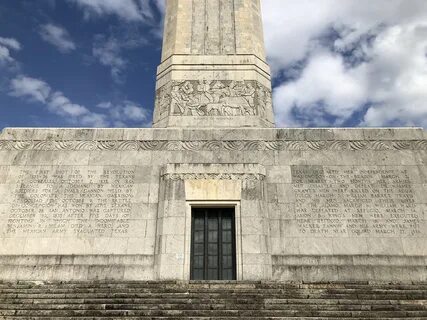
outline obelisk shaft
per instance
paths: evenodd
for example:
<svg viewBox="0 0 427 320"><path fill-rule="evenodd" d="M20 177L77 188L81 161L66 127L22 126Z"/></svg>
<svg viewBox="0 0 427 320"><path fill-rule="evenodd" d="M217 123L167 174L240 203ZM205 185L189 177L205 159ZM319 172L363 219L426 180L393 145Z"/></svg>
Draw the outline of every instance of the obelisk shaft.
<svg viewBox="0 0 427 320"><path fill-rule="evenodd" d="M263 36L260 4L259 0L167 0L162 57L162 62L158 70L156 104L154 118L154 127L273 127L273 115L271 103L271 88L270 71L266 61Z"/></svg>
<svg viewBox="0 0 427 320"><path fill-rule="evenodd" d="M207 0L169 0L163 45L162 62L174 54L197 55L222 55L253 54L265 61L264 45L259 1Z"/></svg>

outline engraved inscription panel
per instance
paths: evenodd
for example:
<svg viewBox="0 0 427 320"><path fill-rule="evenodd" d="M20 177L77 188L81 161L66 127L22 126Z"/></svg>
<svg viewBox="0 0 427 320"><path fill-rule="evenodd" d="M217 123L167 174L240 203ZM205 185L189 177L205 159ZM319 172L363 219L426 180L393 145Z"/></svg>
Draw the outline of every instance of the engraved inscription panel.
<svg viewBox="0 0 427 320"><path fill-rule="evenodd" d="M9 170L9 166L0 166L0 184L2 184L6 182L7 177Z"/></svg>
<svg viewBox="0 0 427 320"><path fill-rule="evenodd" d="M292 188L295 195L295 214L299 236L322 237L328 236L361 237L413 237L422 236L423 212L417 204L413 185L406 169L401 169L382 167L361 168L353 167L292 166Z"/></svg>
<svg viewBox="0 0 427 320"><path fill-rule="evenodd" d="M87 166L83 167L73 166L28 166L26 167L15 167L13 179L17 182L9 185L14 189L10 200L10 205L3 230L3 237L44 237L49 236L60 237L64 236L97 237L126 236L129 230L129 222L135 190L135 166Z"/></svg>
<svg viewBox="0 0 427 320"><path fill-rule="evenodd" d="M291 171L293 183L299 183L297 184L306 183L325 183L325 176L324 171L322 166L292 166Z"/></svg>

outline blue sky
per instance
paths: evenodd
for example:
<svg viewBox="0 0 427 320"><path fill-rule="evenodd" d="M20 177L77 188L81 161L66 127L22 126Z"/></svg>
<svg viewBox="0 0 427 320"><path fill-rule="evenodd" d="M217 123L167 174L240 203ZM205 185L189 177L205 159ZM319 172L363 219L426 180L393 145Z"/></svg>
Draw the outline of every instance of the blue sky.
<svg viewBox="0 0 427 320"><path fill-rule="evenodd" d="M156 67L160 60L161 42L160 28L161 14L154 2L150 6L150 16L141 18L124 19L113 12L103 11L98 12L89 6L82 5L77 1L49 1L45 0L29 1L20 0L12 1L0 1L0 44L9 51L9 57L0 67L0 127L13 126L150 126L154 94ZM70 105L76 105L68 111L61 110L67 107L63 100L68 98ZM14 39L19 45L6 45ZM44 91L50 91L38 97L35 93Z"/></svg>
<svg viewBox="0 0 427 320"><path fill-rule="evenodd" d="M35 127L150 127L152 118L156 67L160 61L163 0L0 0L0 128L11 126ZM273 75L273 94L277 125L286 127L403 126L427 126L427 0L262 0L266 48Z"/></svg>

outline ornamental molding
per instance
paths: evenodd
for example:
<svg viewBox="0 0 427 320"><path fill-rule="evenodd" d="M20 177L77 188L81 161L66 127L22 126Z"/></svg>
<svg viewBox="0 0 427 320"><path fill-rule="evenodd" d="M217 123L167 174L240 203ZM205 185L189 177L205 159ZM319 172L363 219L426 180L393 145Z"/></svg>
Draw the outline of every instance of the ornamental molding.
<svg viewBox="0 0 427 320"><path fill-rule="evenodd" d="M265 176L261 174L251 173L168 173L163 175L162 174L162 179L167 180L175 181L186 180L232 180L253 181L263 181L265 178Z"/></svg>
<svg viewBox="0 0 427 320"><path fill-rule="evenodd" d="M376 151L399 150L422 150L427 151L427 140L377 140L373 141L361 140L344 140L304 141L278 140L266 141L218 140L182 141L168 140L110 140L106 141L98 140L83 141L79 140L62 141L52 140L2 140L0 143L0 151L69 151L270 151L354 151L369 150Z"/></svg>

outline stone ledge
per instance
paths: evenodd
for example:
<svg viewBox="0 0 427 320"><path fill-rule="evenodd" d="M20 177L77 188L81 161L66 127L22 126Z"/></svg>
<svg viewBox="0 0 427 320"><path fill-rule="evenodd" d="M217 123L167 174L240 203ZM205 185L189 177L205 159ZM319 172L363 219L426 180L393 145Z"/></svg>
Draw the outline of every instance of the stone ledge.
<svg viewBox="0 0 427 320"><path fill-rule="evenodd" d="M157 73L160 74L164 72L169 68L174 65L207 66L218 66L227 65L232 67L242 65L251 65L260 69L263 73L270 74L270 67L265 61L253 54L239 55L196 55L178 54L174 54L162 61L157 70Z"/></svg>
<svg viewBox="0 0 427 320"><path fill-rule="evenodd" d="M407 267L419 266L423 267L427 266L427 257L423 256L399 256L351 255L334 255L330 256L322 255L272 255L272 261L273 267L278 266L311 266L315 265L322 266L398 266L402 267L409 266Z"/></svg>
<svg viewBox="0 0 427 320"><path fill-rule="evenodd" d="M0 265L0 280L13 281L17 280L30 281L46 281L95 280L112 280L116 281L149 280L153 279L154 270L152 265L134 265L132 266L120 265L44 265L30 266Z"/></svg>
<svg viewBox="0 0 427 320"><path fill-rule="evenodd" d="M136 266L145 265L152 265L154 261L154 256L150 255L0 255L0 269L5 265L28 266L35 266L70 265L103 265L112 266L116 265L127 266L138 265Z"/></svg>
<svg viewBox="0 0 427 320"><path fill-rule="evenodd" d="M427 132L420 128L325 128L309 129L287 128L225 128L221 129L215 128L157 128L135 129L119 129L107 128L103 129L77 128L4 128L0 134L0 141L74 141L108 141L171 140L195 141L206 140L265 141L333 141L337 140L360 141L411 141L418 140L427 142Z"/></svg>
<svg viewBox="0 0 427 320"><path fill-rule="evenodd" d="M226 164L193 164L190 163L186 164L167 164L163 169L160 176L175 174L241 174L250 174L264 176L266 175L265 167L259 164L232 164L234 163Z"/></svg>
<svg viewBox="0 0 427 320"><path fill-rule="evenodd" d="M290 281L296 279L308 282L328 282L332 281L336 282L357 281L363 281L386 282L392 281L399 282L404 281L408 282L415 281L427 281L427 266L380 266L330 265L292 266L288 265L276 266L273 265L273 279L283 281Z"/></svg>
<svg viewBox="0 0 427 320"><path fill-rule="evenodd" d="M213 139L209 140L124 140L24 140L0 140L0 151L24 151L28 150L43 151L158 151L266 151L292 151L296 152L305 151L314 151L318 152L325 151L361 151L365 150L382 151L427 150L427 140L379 140L375 141L359 140L335 140L313 141L303 140L299 141L285 140L216 140Z"/></svg>
<svg viewBox="0 0 427 320"><path fill-rule="evenodd" d="M121 256L111 255L69 255L47 256L49 255L31 256L4 256L0 255L0 279L9 281L14 280L44 280L42 281L58 280L64 281L77 280L152 280L154 273L154 257L146 255L125 255Z"/></svg>

